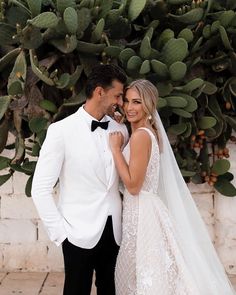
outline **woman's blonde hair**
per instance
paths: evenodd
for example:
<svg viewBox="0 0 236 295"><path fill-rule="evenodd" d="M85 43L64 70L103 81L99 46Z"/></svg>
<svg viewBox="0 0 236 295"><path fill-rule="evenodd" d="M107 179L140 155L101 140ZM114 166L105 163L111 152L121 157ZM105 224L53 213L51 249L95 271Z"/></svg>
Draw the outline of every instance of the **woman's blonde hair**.
<svg viewBox="0 0 236 295"><path fill-rule="evenodd" d="M159 96L157 88L149 81L144 79L139 79L130 83L126 89L126 91L131 88L135 90L139 95L141 99L144 111L147 115L147 117L154 131L158 141L161 150L162 148L162 141L158 126L156 121L157 101Z"/></svg>

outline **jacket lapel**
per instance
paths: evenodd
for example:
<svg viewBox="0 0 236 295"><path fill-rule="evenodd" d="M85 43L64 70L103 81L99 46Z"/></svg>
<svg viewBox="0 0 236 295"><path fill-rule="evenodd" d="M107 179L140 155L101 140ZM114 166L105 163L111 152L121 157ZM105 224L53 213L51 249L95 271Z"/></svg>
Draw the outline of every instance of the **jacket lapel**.
<svg viewBox="0 0 236 295"><path fill-rule="evenodd" d="M78 111L76 115L77 115L77 120L78 120L81 127L80 133L81 137L81 143L83 147L84 148L89 147L92 158L88 160L88 167L84 167L88 170L90 165L93 170L94 168L95 173L98 178L103 184L107 186L107 182L104 164L102 160L96 147L96 143L95 143L93 138L92 133L87 123L82 115L78 113L80 111Z"/></svg>

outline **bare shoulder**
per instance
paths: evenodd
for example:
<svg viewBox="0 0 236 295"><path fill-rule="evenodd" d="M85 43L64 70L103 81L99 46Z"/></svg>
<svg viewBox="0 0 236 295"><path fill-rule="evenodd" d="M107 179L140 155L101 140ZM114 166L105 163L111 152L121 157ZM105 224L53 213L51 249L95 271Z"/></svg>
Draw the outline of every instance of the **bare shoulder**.
<svg viewBox="0 0 236 295"><path fill-rule="evenodd" d="M151 144L151 139L149 133L144 129L138 129L133 132L130 139L130 143L133 145L146 146L150 146Z"/></svg>

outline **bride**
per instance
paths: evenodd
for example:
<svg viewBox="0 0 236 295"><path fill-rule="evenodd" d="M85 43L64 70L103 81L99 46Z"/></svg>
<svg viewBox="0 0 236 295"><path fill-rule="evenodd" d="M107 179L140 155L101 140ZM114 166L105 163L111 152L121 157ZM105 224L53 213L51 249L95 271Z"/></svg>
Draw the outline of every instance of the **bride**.
<svg viewBox="0 0 236 295"><path fill-rule="evenodd" d="M123 206L123 226L122 241L116 264L115 278L117 295L230 295L235 293L217 256L206 229L193 200L180 172L164 129L156 109L156 104L158 97L158 93L154 85L147 80L136 80L130 84L126 91L124 101L124 109L127 119L131 124L132 133L129 143L122 154L121 149L123 138L120 132L110 133L110 144L114 160L121 179L125 186Z"/></svg>

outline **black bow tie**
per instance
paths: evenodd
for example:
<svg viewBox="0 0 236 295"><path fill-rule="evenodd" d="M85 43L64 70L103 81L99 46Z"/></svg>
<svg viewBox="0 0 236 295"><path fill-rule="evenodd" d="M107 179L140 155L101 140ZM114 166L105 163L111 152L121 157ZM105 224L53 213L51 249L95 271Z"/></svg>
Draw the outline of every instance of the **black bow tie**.
<svg viewBox="0 0 236 295"><path fill-rule="evenodd" d="M98 121L92 120L91 125L91 131L93 132L97 127L101 127L101 128L106 130L108 127L109 121L102 122Z"/></svg>

